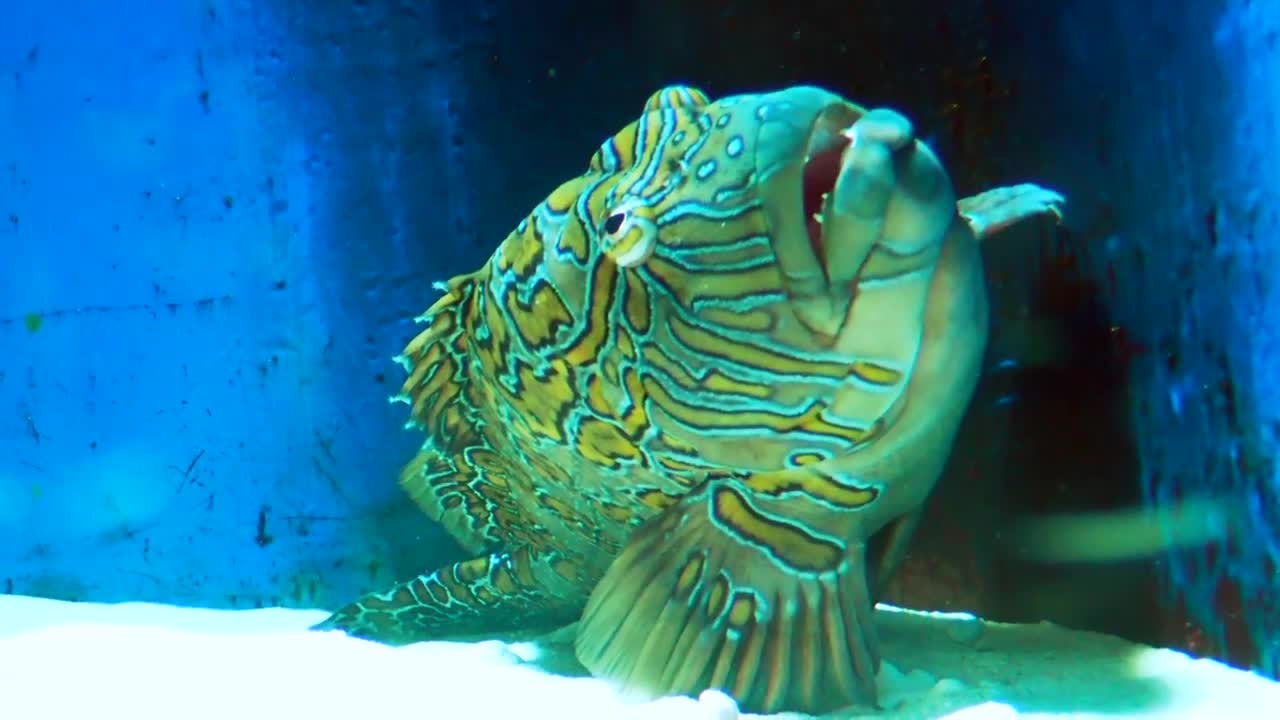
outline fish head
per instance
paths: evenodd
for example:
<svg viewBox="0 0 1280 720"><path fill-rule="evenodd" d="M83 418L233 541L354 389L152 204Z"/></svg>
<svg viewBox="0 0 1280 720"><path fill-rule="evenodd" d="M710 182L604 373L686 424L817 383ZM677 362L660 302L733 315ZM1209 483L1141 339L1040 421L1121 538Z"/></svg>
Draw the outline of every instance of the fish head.
<svg viewBox="0 0 1280 720"><path fill-rule="evenodd" d="M494 277L517 332L537 354L579 369L578 397L615 427L626 412L646 415L634 427L656 427L683 450L680 454L724 466L773 467L843 451L866 438L903 393L919 349L931 270L946 230L957 214L948 177L902 116L867 110L821 87L795 86L774 92L728 96L715 101L691 86L670 86L650 95L640 115L596 148L583 174L562 184L524 221L495 257ZM570 401L568 384L555 400Z"/></svg>

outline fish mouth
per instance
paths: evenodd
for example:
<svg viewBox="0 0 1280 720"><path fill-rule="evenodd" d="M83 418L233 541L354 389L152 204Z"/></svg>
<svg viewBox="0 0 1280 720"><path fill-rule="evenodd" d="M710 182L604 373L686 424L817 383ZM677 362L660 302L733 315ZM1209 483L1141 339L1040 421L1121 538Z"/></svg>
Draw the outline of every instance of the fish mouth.
<svg viewBox="0 0 1280 720"><path fill-rule="evenodd" d="M797 87L764 98L756 146L757 189L769 227L770 236L788 294L794 298L814 297L826 294L828 284L827 259L824 252L824 223L832 217L835 210L830 202L846 163L848 150L853 146L853 126L867 111L830 92L814 87Z"/></svg>
<svg viewBox="0 0 1280 720"><path fill-rule="evenodd" d="M852 128L861 113L847 103L840 102L823 109L813 123L806 141L801 174L801 209L808 243L820 266L826 268L826 259L823 247L823 223L829 209L828 198L834 190L844 162L844 154L853 142Z"/></svg>
<svg viewBox="0 0 1280 720"><path fill-rule="evenodd" d="M955 199L946 174L931 151L916 140L909 120L889 108L866 110L828 91L802 86L763 98L757 112L760 122L755 150L757 189L782 287L797 318L823 342L833 342L847 322L854 298L863 292L861 279L872 262L878 277L905 277L929 268L955 217Z"/></svg>

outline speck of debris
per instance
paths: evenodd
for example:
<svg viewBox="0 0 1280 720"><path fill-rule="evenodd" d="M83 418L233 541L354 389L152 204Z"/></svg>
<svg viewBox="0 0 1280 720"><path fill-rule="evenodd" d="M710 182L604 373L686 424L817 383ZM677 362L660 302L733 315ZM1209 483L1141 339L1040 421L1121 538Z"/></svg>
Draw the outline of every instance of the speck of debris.
<svg viewBox="0 0 1280 720"><path fill-rule="evenodd" d="M268 506L262 506L259 510L255 535L254 540L259 547L264 548L272 543L275 539L266 531L267 521L267 516L270 509Z"/></svg>

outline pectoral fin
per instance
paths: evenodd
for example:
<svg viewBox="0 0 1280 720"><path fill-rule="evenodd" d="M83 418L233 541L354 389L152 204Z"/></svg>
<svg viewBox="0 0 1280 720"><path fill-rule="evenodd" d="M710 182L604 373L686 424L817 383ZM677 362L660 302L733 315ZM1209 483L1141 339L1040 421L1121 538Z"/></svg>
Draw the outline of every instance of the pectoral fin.
<svg viewBox="0 0 1280 720"><path fill-rule="evenodd" d="M1059 224L1063 218L1062 208L1066 199L1055 191L1030 183L993 188L973 196L957 200L957 212L969 226L975 237L981 240L1028 218L1040 215L1051 215Z"/></svg>
<svg viewBox="0 0 1280 720"><path fill-rule="evenodd" d="M849 545L756 502L748 486L733 480L716 480L685 499L636 532L591 595L579 627L576 649L579 660L594 674L620 683L627 690L646 695L695 694L714 687L732 695L746 712L797 711L819 713L854 704L875 704L878 657L862 544Z"/></svg>

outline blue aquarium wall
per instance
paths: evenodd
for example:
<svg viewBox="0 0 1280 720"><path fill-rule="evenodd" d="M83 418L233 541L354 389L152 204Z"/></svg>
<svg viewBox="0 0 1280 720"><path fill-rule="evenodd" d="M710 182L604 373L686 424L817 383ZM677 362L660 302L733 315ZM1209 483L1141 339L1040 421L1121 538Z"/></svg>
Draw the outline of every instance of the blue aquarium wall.
<svg viewBox="0 0 1280 720"><path fill-rule="evenodd" d="M401 15L394 19L295 3L55 1L7 4L0 30L0 145L3 258L0 262L0 586L9 592L98 600L134 599L222 606L333 603L448 554L440 533L402 500L393 479L414 443L388 399L402 377L390 359L413 332L410 319L433 298L430 283L484 259L470 202L477 168L495 165L464 124L469 92L449 63L456 46L444 17Z"/></svg>
<svg viewBox="0 0 1280 720"><path fill-rule="evenodd" d="M1119 491L1092 504L1206 494L1230 498L1217 550L1164 556L1150 566L1208 627L1232 613L1251 616L1255 647L1277 636L1261 620L1279 555L1276 479L1280 238L1279 5L1241 0L1040 3L915 1L803 7L777 2L644 3L394 2L51 0L5 4L0 40L0 591L87 600L146 600L225 607L337 605L364 590L457 557L457 550L399 494L394 478L416 443L400 406L387 404L403 373L390 359L414 333L412 318L436 297L430 283L480 264L522 214L563 178L578 173L599 141L635 115L650 91L671 81L698 84L715 95L809 81L908 112L946 161L961 192L1031 179L1062 189L1071 201L1066 229L1016 232L989 247L995 313L990 368L1088 370L1058 377L1059 405L993 380L975 401L974 420L940 492L959 502L922 531L921 547L952 545L939 529L950 522L975 541L980 511L1039 486L1033 510L1087 509L1089 493ZM969 604L997 616L1032 617L1060 612L997 587ZM1062 459L1056 470L1030 460L1028 428L1055 428L1076 415L1080 434L1036 438ZM1115 593L1078 620L1104 626ZM1088 295L1089 343L1076 330L1081 294ZM1105 383L1075 386L1075 381L1105 364ZM930 592L907 588L906 598L930 603Z"/></svg>

